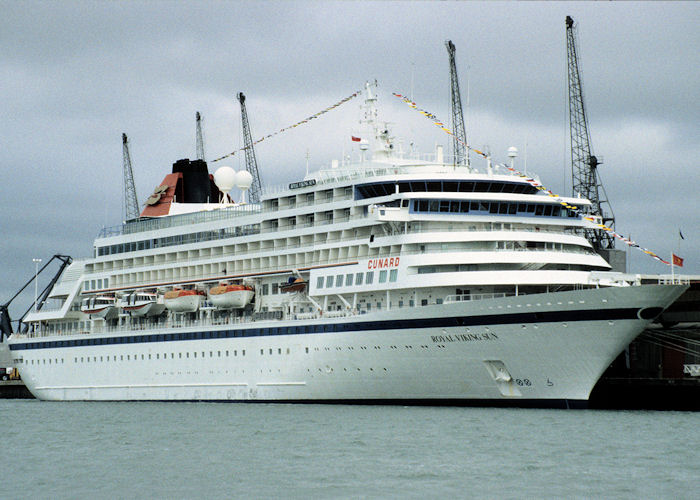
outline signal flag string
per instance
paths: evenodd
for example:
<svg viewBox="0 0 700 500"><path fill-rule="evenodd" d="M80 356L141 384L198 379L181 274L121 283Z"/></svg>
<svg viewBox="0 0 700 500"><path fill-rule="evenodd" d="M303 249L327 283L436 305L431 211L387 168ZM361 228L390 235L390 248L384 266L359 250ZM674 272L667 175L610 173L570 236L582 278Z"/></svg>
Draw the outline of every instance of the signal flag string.
<svg viewBox="0 0 700 500"><path fill-rule="evenodd" d="M255 145L267 139L275 136L281 133L306 123L338 107L354 98L362 92L360 91L355 91L355 92L341 100L319 112L316 113L292 125L283 128L275 132L262 137L254 142L249 146L246 146L211 161L216 162L235 155L235 154Z"/></svg>
<svg viewBox="0 0 700 500"><path fill-rule="evenodd" d="M570 204L553 192L534 179L511 167L501 164L505 168L524 179L535 188L546 193L550 197L554 198L563 206L580 216L592 226L606 231L629 246L637 249L664 264L671 265L671 262L665 260L654 252L621 235L608 226L596 222L596 219L587 215L579 208ZM437 126L446 133L454 137L467 148L482 156L484 158L488 158L488 155L468 145L458 137L438 119L436 115L423 109L419 108L415 102L403 95L396 93L392 94L398 98L430 120Z"/></svg>

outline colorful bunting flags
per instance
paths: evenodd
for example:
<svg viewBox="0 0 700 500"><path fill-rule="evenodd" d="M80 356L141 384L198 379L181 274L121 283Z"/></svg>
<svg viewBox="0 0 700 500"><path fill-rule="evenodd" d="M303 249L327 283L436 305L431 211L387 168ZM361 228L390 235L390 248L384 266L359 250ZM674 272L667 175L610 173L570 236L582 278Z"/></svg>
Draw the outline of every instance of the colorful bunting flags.
<svg viewBox="0 0 700 500"><path fill-rule="evenodd" d="M316 113L294 124L281 129L271 134L264 136L251 144L253 146L267 139L275 136L290 129L294 128L300 125L307 123L311 120L316 118L332 110L354 98L362 92L360 91L355 91L355 92L343 99L319 112ZM243 147L230 153L216 159L212 160L212 162L216 162L232 156L239 152L244 151L247 147Z"/></svg>
<svg viewBox="0 0 700 500"><path fill-rule="evenodd" d="M436 115L425 110L418 108L416 103L411 100L407 97L397 93L393 93L394 96L400 99L410 107L417 110L417 111L433 121L435 125L448 134L454 137L468 149L476 153L485 158L487 158L486 154L474 148L467 144L458 137L438 119Z"/></svg>

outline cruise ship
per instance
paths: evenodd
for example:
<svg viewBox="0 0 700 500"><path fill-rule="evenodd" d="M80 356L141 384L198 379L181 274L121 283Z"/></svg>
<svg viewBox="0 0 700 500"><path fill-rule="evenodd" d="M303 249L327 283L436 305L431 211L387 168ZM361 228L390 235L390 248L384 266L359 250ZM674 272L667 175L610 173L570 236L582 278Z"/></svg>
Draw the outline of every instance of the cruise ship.
<svg viewBox="0 0 700 500"><path fill-rule="evenodd" d="M635 276L614 272L585 237L587 199L547 197L531 179L487 158L464 165L448 159L439 145L429 156L406 151L378 117L376 89L365 86L363 133L357 145L357 162L344 158L283 188L265 191L259 202L244 202L252 175L221 166L213 174L204 160L179 160L152 193L140 217L103 230L94 242L92 257L73 261L50 291L50 303L24 317L25 328L8 339L13 358L29 391L42 400L151 400L404 403L556 406L585 403L596 381L616 356L687 287L679 285L641 285ZM234 201L229 193L234 186L242 189L242 200Z"/></svg>

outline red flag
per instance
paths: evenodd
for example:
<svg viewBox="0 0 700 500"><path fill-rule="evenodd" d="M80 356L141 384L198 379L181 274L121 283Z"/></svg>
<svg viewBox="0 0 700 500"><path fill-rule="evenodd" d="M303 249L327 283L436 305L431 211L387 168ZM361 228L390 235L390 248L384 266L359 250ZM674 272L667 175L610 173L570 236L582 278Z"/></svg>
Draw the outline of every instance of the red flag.
<svg viewBox="0 0 700 500"><path fill-rule="evenodd" d="M684 259L674 254L672 254L673 265L679 267L683 267L683 263Z"/></svg>
<svg viewBox="0 0 700 500"><path fill-rule="evenodd" d="M353 136L351 136L351 140L355 142L361 142L361 138Z"/></svg>

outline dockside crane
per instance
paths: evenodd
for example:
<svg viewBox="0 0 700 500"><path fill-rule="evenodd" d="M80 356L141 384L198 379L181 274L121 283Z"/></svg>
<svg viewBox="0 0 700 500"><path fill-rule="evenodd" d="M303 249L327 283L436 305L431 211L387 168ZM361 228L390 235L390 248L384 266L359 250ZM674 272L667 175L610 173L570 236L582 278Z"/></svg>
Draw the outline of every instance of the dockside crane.
<svg viewBox="0 0 700 500"><path fill-rule="evenodd" d="M9 314L9 306L30 284L34 282L43 271L55 260L61 261L60 267L49 283L36 298L36 302L33 302L16 323L18 323L18 330L22 329L20 326L23 319L32 309L41 310L47 299L50 292L64 271L72 262L72 257L65 255L61 255L57 254L47 261L25 285L6 302L0 305L0 342L2 342L4 337L8 337L13 334L12 321ZM28 325L24 325L23 330L26 331Z"/></svg>
<svg viewBox="0 0 700 500"><path fill-rule="evenodd" d="M125 216L125 220L131 220L139 217L140 213L139 208L134 180L133 173L128 144L128 139L125 133L122 134L123 150L123 167L124 187L125 205L124 203Z"/></svg>
<svg viewBox="0 0 700 500"><path fill-rule="evenodd" d="M204 142L202 128L202 121L201 117L200 112L196 111L196 158L205 162Z"/></svg>
<svg viewBox="0 0 700 500"><path fill-rule="evenodd" d="M238 93L237 97L240 103L241 108L242 124L244 139L244 146L246 162L246 170L252 175L252 183L248 193L250 203L258 203L262 194L262 185L259 174L254 148L245 103L245 97L243 93Z"/></svg>
<svg viewBox="0 0 700 500"><path fill-rule="evenodd" d="M569 114L571 149L573 196L579 195L591 201L590 215L601 217L602 224L614 229L615 219L604 188L599 178L598 166L603 162L593 154L585 109L581 75L578 62L578 54L576 36L576 27L572 18L567 15L566 21L567 56L568 68ZM596 251L612 250L615 246L615 239L610 232L600 229L586 230L586 235Z"/></svg>
<svg viewBox="0 0 700 500"><path fill-rule="evenodd" d="M469 151L466 145L468 145L462 109L462 104L455 59L455 54L456 48L452 41L448 40L445 44L449 55L450 72L451 80L451 107L454 132L453 139L453 143L454 161L456 165L464 165L468 167L470 164Z"/></svg>

